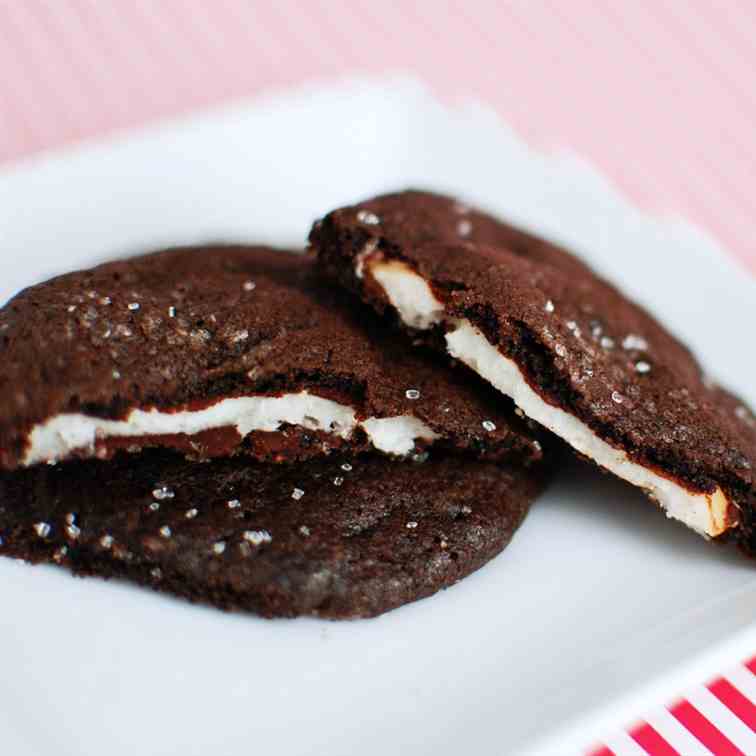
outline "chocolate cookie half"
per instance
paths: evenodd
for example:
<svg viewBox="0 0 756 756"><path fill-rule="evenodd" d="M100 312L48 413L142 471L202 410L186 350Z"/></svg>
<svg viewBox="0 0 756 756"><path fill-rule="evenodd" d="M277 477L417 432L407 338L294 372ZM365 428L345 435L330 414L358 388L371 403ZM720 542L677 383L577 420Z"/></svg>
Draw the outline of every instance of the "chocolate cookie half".
<svg viewBox="0 0 756 756"><path fill-rule="evenodd" d="M382 312L390 309L409 330L431 334L427 340L468 366L513 400L526 415L544 425L603 468L645 490L668 514L709 537L732 534L746 548L756 550L756 419L742 401L707 379L698 363L688 350L644 310L566 251L441 196L409 192L383 197L332 212L314 227L310 237L323 269Z"/></svg>
<svg viewBox="0 0 756 756"><path fill-rule="evenodd" d="M273 616L315 615L333 618L369 617L444 589L483 565L506 546L543 484L540 472L432 452L425 463L399 462L375 453L349 459L315 459L295 465L264 464L238 457L201 463L188 461L170 450L150 450L138 455L117 454L109 463L87 460L0 473L0 554L41 562L56 562L79 574L126 578L196 601Z"/></svg>
<svg viewBox="0 0 756 756"><path fill-rule="evenodd" d="M300 460L338 450L356 452L371 448L396 456L420 452L432 443L471 450L490 457L540 458L540 447L528 430L483 382L475 386L468 376L438 367L433 356L414 354L368 310L317 279L312 261L302 255L259 247L212 246L164 251L65 275L21 292L0 311L0 468L11 469L75 457L109 458L115 451L161 446L177 449L198 460L243 451L260 460Z"/></svg>

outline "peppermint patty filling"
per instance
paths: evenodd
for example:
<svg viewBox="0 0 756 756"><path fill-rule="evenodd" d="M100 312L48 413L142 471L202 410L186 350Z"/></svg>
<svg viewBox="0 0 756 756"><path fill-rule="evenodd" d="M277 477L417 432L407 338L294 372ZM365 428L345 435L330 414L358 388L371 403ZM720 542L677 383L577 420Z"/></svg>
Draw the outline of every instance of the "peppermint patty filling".
<svg viewBox="0 0 756 756"><path fill-rule="evenodd" d="M720 486L711 493L693 491L630 459L625 451L606 442L577 417L546 402L528 383L518 365L499 351L469 320L448 317L444 305L436 298L427 281L404 262L360 259L359 278L366 269L380 286L404 323L412 328L427 329L443 323L451 328L446 334L446 347L449 354L467 365L504 394L512 398L524 413L563 439L579 452L622 479L644 490L659 503L669 517L679 520L704 536L718 536L736 524L728 516L730 502Z"/></svg>
<svg viewBox="0 0 756 756"><path fill-rule="evenodd" d="M359 420L353 407L302 391L278 396L250 396L223 399L203 409L171 411L132 409L124 420L109 420L79 413L59 414L33 427L22 464L27 466L42 462L57 462L77 452L90 450L93 454L97 442L110 438L131 438L183 434L191 436L217 429L234 428L242 439L254 431L273 432L288 424L326 433L342 439L349 439L357 428L364 430L374 448L387 454L406 455L412 451L418 441L433 442L439 435L415 416L409 415Z"/></svg>

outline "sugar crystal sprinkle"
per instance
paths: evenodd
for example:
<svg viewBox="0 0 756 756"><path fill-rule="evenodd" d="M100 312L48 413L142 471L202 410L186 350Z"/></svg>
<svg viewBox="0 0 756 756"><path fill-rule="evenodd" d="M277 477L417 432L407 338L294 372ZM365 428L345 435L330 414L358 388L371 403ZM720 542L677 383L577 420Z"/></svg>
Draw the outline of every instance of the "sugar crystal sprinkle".
<svg viewBox="0 0 756 756"><path fill-rule="evenodd" d="M108 305L112 304L112 300L109 296L105 296L99 299L99 304L104 305Z"/></svg>
<svg viewBox="0 0 756 756"><path fill-rule="evenodd" d="M73 524L68 524L65 528L66 534L73 540L77 540L81 532L80 528Z"/></svg>
<svg viewBox="0 0 756 756"><path fill-rule="evenodd" d="M412 400L417 400L420 396L420 391L416 389L407 389L405 393L406 398Z"/></svg>
<svg viewBox="0 0 756 756"><path fill-rule="evenodd" d="M360 210L357 214L357 220L361 223L368 225L378 225L380 222L380 218L375 214L367 210Z"/></svg>
<svg viewBox="0 0 756 756"><path fill-rule="evenodd" d="M624 350L633 350L644 351L648 349L648 344L644 338L640 336L632 334L628 334L623 340L622 345Z"/></svg>
<svg viewBox="0 0 756 756"><path fill-rule="evenodd" d="M214 554L219 555L223 554L226 548L226 545L224 541L219 541L213 544L212 549Z"/></svg>
<svg viewBox="0 0 756 756"><path fill-rule="evenodd" d="M338 476L333 479L333 484L338 487L342 485L344 481L344 477Z"/></svg>
<svg viewBox="0 0 756 756"><path fill-rule="evenodd" d="M255 546L271 542L272 538L271 534L266 530L256 530L258 531L249 530L244 532L243 535L244 540Z"/></svg>
<svg viewBox="0 0 756 756"><path fill-rule="evenodd" d="M184 516L188 519L192 519L196 517L199 511L195 508L190 508L192 509L187 510Z"/></svg>
<svg viewBox="0 0 756 756"><path fill-rule="evenodd" d="M174 498L175 492L168 486L164 484L158 484L156 488L151 492L154 498L160 501Z"/></svg>
<svg viewBox="0 0 756 756"><path fill-rule="evenodd" d="M649 373L651 369L651 365L646 361L640 360L635 365L635 370L640 374L645 374Z"/></svg>
<svg viewBox="0 0 756 756"><path fill-rule="evenodd" d="M159 502L154 501L150 503L149 508L152 512L157 511L161 508Z"/></svg>
<svg viewBox="0 0 756 756"><path fill-rule="evenodd" d="M419 522L415 521L410 521L406 523L406 528L409 529L413 529L417 528Z"/></svg>
<svg viewBox="0 0 756 756"><path fill-rule="evenodd" d="M51 527L48 523L44 522L38 522L33 525L33 527L38 536L42 538L46 538L51 533Z"/></svg>
<svg viewBox="0 0 756 756"><path fill-rule="evenodd" d="M241 502L237 499L232 499L227 502L228 509L236 509L240 507L241 506Z"/></svg>
<svg viewBox="0 0 756 756"><path fill-rule="evenodd" d="M348 472L352 470L353 468L351 464L347 463L343 463L341 466L341 470Z"/></svg>
<svg viewBox="0 0 756 756"><path fill-rule="evenodd" d="M135 311L140 309L140 304L136 302L134 302L128 304L128 309L131 311Z"/></svg>
<svg viewBox="0 0 756 756"><path fill-rule="evenodd" d="M53 555L53 559L56 563L60 563L68 552L67 546L63 545L55 551Z"/></svg>
<svg viewBox="0 0 756 756"><path fill-rule="evenodd" d="M71 305L67 307L67 312L72 313L76 310L76 305Z"/></svg>
<svg viewBox="0 0 756 756"><path fill-rule="evenodd" d="M301 525L299 528L299 533L304 536L306 537L310 535L312 533L307 525Z"/></svg>
<svg viewBox="0 0 756 756"><path fill-rule="evenodd" d="M622 395L617 391L613 391L611 395L612 401L613 401L618 404L622 403L624 399Z"/></svg>
<svg viewBox="0 0 756 756"><path fill-rule="evenodd" d="M256 284L253 281L249 280L243 284L243 290L248 292L252 291L256 288Z"/></svg>
<svg viewBox="0 0 756 756"><path fill-rule="evenodd" d="M756 421L752 415L748 408L743 405L738 405L734 411L737 418L745 422L750 426L756 425Z"/></svg>
<svg viewBox="0 0 756 756"><path fill-rule="evenodd" d="M305 493L302 489L298 488L294 488L292 492L291 496L294 500L298 500L302 498L303 497Z"/></svg>
<svg viewBox="0 0 756 756"><path fill-rule="evenodd" d="M495 423L489 420L484 420L482 423L482 427L487 431L492 432L496 430L496 426Z"/></svg>
<svg viewBox="0 0 756 756"><path fill-rule="evenodd" d="M168 308L168 316L171 318L175 318L176 314L176 309L173 305Z"/></svg>
<svg viewBox="0 0 756 756"><path fill-rule="evenodd" d="M555 307L553 301L549 299L545 304L544 308L546 312L550 313L554 313Z"/></svg>
<svg viewBox="0 0 756 756"><path fill-rule="evenodd" d="M108 534L104 534L100 539L100 545L104 548L109 549L113 544L114 540L112 536Z"/></svg>
<svg viewBox="0 0 756 756"><path fill-rule="evenodd" d="M112 372L112 377L116 380L120 379L121 377L121 373L117 370L114 369Z"/></svg>
<svg viewBox="0 0 756 756"><path fill-rule="evenodd" d="M464 237L468 236L472 230L472 224L468 219L463 219L458 222L457 227L457 232L459 236Z"/></svg>
<svg viewBox="0 0 756 756"><path fill-rule="evenodd" d="M165 538L170 538L172 534L172 531L170 527L166 525L163 525L159 530L160 535Z"/></svg>
<svg viewBox="0 0 756 756"><path fill-rule="evenodd" d="M154 567L150 572L151 576L156 579L161 579L162 577L162 570L158 567Z"/></svg>
<svg viewBox="0 0 756 756"><path fill-rule="evenodd" d="M567 351L565 347L561 344L557 343L555 347L555 351L557 355L561 357L565 357L567 355Z"/></svg>
<svg viewBox="0 0 756 756"><path fill-rule="evenodd" d="M615 344L614 340L607 336L603 336L600 340L600 344L602 348L609 350L614 348Z"/></svg>

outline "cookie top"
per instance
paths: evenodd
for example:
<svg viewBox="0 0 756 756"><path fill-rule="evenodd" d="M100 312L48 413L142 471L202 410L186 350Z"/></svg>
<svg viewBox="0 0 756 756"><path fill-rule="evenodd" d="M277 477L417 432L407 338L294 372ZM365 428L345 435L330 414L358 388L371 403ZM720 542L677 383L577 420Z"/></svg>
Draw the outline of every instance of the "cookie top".
<svg viewBox="0 0 756 756"><path fill-rule="evenodd" d="M432 442L496 457L511 455L527 460L540 457L539 445L499 396L460 373L440 368L434 356L413 353L368 311L316 277L313 263L303 255L260 247L209 246L164 251L65 275L21 292L0 311L0 465L6 469L80 456L110 457L118 449L137 451L148 446L167 446L199 459L242 452L262 460L305 459L338 449L356 452L372 447L391 454L419 453Z"/></svg>
<svg viewBox="0 0 756 756"><path fill-rule="evenodd" d="M391 310L409 328L445 334L432 341L509 395L528 416L554 431L585 456L650 493L672 515L706 535L716 536L732 530L742 542L756 546L753 521L756 457L756 420L741 400L709 381L691 352L649 314L563 249L524 235L507 243L511 228L479 213L461 212L450 199L411 192L378 199L333 212L315 227L310 237L324 270L360 295L380 311ZM451 242L448 228L466 218L471 226ZM437 239L432 236L435 220L440 229ZM420 220L414 225L416 207Z"/></svg>
<svg viewBox="0 0 756 756"><path fill-rule="evenodd" d="M363 251L365 246L380 240L381 248L389 248L396 252L404 249L417 248L429 243L453 245L464 242L507 248L512 254L537 262L545 263L576 275L591 271L586 264L562 247L502 221L452 197L415 190L400 192L379 196L353 206L335 210L326 217L328 236L337 225L343 242L353 247L356 252ZM311 232L311 241L317 245L321 229L318 221Z"/></svg>
<svg viewBox="0 0 756 756"><path fill-rule="evenodd" d="M124 577L197 601L208 602L227 609L249 610L267 617L309 615L333 618L369 617L432 594L476 570L506 546L542 485L543 475L535 470L473 460L460 464L459 456L433 451L425 463L399 462L382 455L308 460L298 465L276 465L232 457L197 464L166 450L150 450L138 456L119 454L106 465L94 459L0 473L0 553L37 562L57 561L80 574Z"/></svg>

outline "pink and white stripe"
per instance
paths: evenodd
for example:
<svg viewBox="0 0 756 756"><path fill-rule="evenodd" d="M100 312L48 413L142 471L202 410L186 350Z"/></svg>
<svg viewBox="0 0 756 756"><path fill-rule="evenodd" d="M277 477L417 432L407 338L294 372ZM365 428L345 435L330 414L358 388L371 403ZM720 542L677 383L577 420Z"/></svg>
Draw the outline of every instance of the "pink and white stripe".
<svg viewBox="0 0 756 756"><path fill-rule="evenodd" d="M619 731L604 739L602 744L590 751L590 756L701 756L750 756L756 752L756 656L706 684L690 690L685 697L666 707L661 706L649 712L638 722L628 729Z"/></svg>

